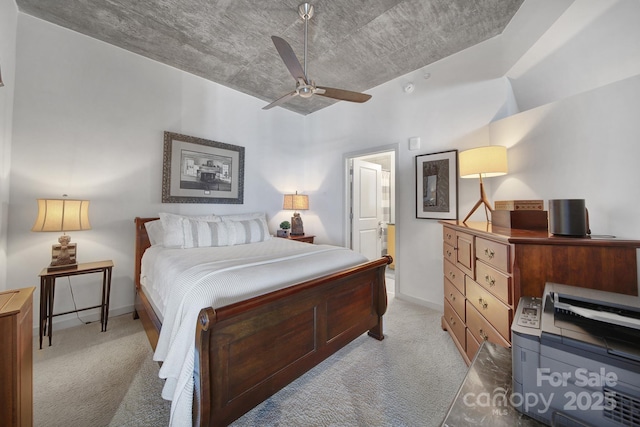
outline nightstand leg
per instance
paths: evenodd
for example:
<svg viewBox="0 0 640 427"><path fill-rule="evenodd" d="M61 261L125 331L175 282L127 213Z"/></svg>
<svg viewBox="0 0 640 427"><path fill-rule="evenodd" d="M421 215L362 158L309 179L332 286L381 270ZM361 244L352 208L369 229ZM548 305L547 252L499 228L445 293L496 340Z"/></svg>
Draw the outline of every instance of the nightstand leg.
<svg viewBox="0 0 640 427"><path fill-rule="evenodd" d="M46 285L46 279L43 277L41 277L40 284L40 306L39 329L39 348L42 349L43 334L45 333L44 328L46 324L46 308L47 304Z"/></svg>
<svg viewBox="0 0 640 427"><path fill-rule="evenodd" d="M105 303L106 281L106 276L107 272L106 268L103 272L101 303L101 311L100 316L101 328L101 332L105 332Z"/></svg>
<svg viewBox="0 0 640 427"><path fill-rule="evenodd" d="M48 299L49 303L48 312L48 330L49 346L53 345L52 344L52 332L53 326L52 328L53 314L54 301L55 289L55 278L52 278L49 283L48 288L49 288L48 293Z"/></svg>
<svg viewBox="0 0 640 427"><path fill-rule="evenodd" d="M104 318L104 322L103 331L107 331L107 327L109 311L110 291L112 275L112 268L108 268L105 270L105 274L106 292L103 294L106 298L106 306L103 302ZM104 289L104 284L103 287Z"/></svg>

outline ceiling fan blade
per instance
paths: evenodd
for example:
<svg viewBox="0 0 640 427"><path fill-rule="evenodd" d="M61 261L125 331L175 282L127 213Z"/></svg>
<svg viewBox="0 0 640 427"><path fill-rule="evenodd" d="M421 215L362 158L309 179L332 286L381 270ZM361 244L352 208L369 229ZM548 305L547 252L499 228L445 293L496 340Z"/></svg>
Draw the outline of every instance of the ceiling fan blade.
<svg viewBox="0 0 640 427"><path fill-rule="evenodd" d="M340 89L325 87L317 87L315 94L326 97L341 100L353 102L362 103L368 101L371 97L371 95L367 94Z"/></svg>
<svg viewBox="0 0 640 427"><path fill-rule="evenodd" d="M267 110L280 105L286 102L292 98L298 95L297 91L293 91L293 92L288 93L285 95L276 100L262 108L263 110Z"/></svg>
<svg viewBox="0 0 640 427"><path fill-rule="evenodd" d="M290 45L283 39L276 36L271 37L276 48L286 66L293 77L297 81L302 78L306 83L307 81L306 76L304 70L301 65L294 52Z"/></svg>

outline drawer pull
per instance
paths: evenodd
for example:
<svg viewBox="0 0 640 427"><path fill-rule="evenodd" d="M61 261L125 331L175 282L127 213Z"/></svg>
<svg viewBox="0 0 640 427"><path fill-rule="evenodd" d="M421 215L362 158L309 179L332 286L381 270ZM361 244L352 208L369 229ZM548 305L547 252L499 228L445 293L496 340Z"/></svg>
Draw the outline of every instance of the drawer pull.
<svg viewBox="0 0 640 427"><path fill-rule="evenodd" d="M485 333L484 332L482 328L479 329L479 334L481 338L485 341L489 340L488 339L488 335Z"/></svg>
<svg viewBox="0 0 640 427"><path fill-rule="evenodd" d="M456 298L453 293L450 293L450 297L452 301L455 301Z"/></svg>
<svg viewBox="0 0 640 427"><path fill-rule="evenodd" d="M450 270L449 275L452 279L455 279L455 273L452 271L451 272Z"/></svg>
<svg viewBox="0 0 640 427"><path fill-rule="evenodd" d="M447 239L450 240L452 239L452 235L448 233L447 234Z"/></svg>
<svg viewBox="0 0 640 427"><path fill-rule="evenodd" d="M452 256L452 252L449 250L447 250L446 254L448 255L446 256L450 258Z"/></svg>
<svg viewBox="0 0 640 427"><path fill-rule="evenodd" d="M485 248L484 251L485 256L489 259L491 259L493 258L495 254L493 250L488 248Z"/></svg>
<svg viewBox="0 0 640 427"><path fill-rule="evenodd" d="M452 326L455 326L456 323L452 315L450 318L450 322Z"/></svg>
<svg viewBox="0 0 640 427"><path fill-rule="evenodd" d="M488 275L485 275L485 280L487 284L491 287L495 286L495 278L492 277Z"/></svg>
<svg viewBox="0 0 640 427"><path fill-rule="evenodd" d="M482 309L486 309L488 308L488 304L486 300L482 300L484 299L481 297L479 299L479 304L481 305Z"/></svg>

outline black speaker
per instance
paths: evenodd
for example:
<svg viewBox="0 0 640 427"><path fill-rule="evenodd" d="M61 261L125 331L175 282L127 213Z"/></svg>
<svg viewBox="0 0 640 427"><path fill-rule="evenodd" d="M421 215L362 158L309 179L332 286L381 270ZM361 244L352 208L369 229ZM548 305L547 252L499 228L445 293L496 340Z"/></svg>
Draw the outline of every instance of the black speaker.
<svg viewBox="0 0 640 427"><path fill-rule="evenodd" d="M584 199L557 199L553 200L549 200L549 232L554 235L577 237L586 237L590 232L588 222L588 215Z"/></svg>

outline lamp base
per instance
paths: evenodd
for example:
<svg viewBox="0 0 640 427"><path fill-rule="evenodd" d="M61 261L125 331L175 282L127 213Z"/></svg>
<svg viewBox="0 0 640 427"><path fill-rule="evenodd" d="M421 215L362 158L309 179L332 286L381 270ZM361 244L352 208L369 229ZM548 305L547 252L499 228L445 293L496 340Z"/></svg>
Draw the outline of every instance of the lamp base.
<svg viewBox="0 0 640 427"><path fill-rule="evenodd" d="M303 222L301 218L299 213L294 213L292 218L291 219L291 229L290 234L293 236L297 236L304 235Z"/></svg>
<svg viewBox="0 0 640 427"><path fill-rule="evenodd" d="M77 263L76 259L77 247L76 243L68 243L64 240L63 243L52 245L52 256L51 263L47 270L52 271L66 269L73 269L77 268Z"/></svg>
<svg viewBox="0 0 640 427"><path fill-rule="evenodd" d="M47 272L65 270L75 270L79 267L77 263L72 263L74 264L58 265L49 265L47 268Z"/></svg>
<svg viewBox="0 0 640 427"><path fill-rule="evenodd" d="M464 224L474 212L483 204L485 205L485 214L488 222L490 222L488 212L493 212L493 208L492 210L491 204L487 198L484 188L482 177L480 174L480 198L471 210L467 215L463 221Z"/></svg>

